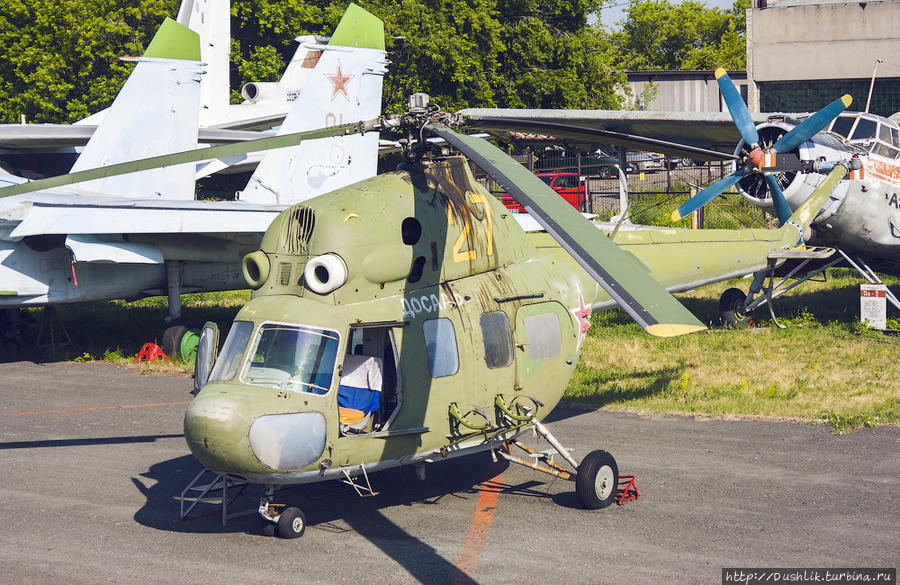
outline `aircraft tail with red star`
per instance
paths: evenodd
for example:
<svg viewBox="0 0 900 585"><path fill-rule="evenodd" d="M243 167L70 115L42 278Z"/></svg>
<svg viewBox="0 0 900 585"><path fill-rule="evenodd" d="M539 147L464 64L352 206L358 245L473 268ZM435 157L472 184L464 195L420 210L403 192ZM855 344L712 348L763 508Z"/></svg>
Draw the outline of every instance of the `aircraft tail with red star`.
<svg viewBox="0 0 900 585"><path fill-rule="evenodd" d="M311 48L323 51L313 71L294 103L278 132L282 134L298 132L376 118L381 114L382 84L386 66L383 22L355 4L350 4L328 44ZM245 189L239 195L240 200L263 204L291 205L376 175L379 135L375 132L306 141L298 146L268 152L260 163Z"/></svg>

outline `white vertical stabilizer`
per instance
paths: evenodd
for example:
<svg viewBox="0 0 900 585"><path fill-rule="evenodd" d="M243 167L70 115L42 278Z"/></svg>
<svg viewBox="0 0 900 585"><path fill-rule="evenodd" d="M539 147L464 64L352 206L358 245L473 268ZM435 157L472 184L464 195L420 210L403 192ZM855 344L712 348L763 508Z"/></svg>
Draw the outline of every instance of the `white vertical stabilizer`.
<svg viewBox="0 0 900 585"><path fill-rule="evenodd" d="M201 57L204 73L201 87L200 126L205 127L219 123L226 116L230 100L230 0L182 0L176 20L199 34L201 43Z"/></svg>
<svg viewBox="0 0 900 585"><path fill-rule="evenodd" d="M241 200L265 204L291 205L373 176L377 170L378 134L374 133L319 139L305 142L296 147L268 152L260 163L245 189L240 195ZM278 134L298 132L375 118L381 114L382 82L386 69L385 52L381 49L340 46L332 43L327 46L312 46L306 48L323 50L322 54L293 103Z"/></svg>
<svg viewBox="0 0 900 585"><path fill-rule="evenodd" d="M199 43L197 34L168 19L137 64L73 167L73 172L197 148L200 80ZM185 200L194 198L194 165L188 164L85 182L79 185L78 191L110 196Z"/></svg>

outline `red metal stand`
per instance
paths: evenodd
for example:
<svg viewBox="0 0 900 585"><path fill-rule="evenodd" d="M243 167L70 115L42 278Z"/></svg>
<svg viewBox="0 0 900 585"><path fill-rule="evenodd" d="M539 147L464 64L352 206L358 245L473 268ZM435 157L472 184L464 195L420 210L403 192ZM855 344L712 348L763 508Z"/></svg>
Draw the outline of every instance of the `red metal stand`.
<svg viewBox="0 0 900 585"><path fill-rule="evenodd" d="M152 361L158 359L166 359L167 355L163 351L157 344L151 343L145 343L135 358L135 363L142 361Z"/></svg>
<svg viewBox="0 0 900 585"><path fill-rule="evenodd" d="M616 495L616 503L620 505L636 499L640 497L640 492L636 486L634 475L620 475L618 479L618 483Z"/></svg>

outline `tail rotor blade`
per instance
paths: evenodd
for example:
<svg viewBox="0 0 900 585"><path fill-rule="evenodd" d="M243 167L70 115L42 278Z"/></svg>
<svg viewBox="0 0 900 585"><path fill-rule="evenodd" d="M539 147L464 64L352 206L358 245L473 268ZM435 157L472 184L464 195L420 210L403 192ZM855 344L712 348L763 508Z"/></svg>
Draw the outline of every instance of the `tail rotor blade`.
<svg viewBox="0 0 900 585"><path fill-rule="evenodd" d="M672 213L672 220L677 221L705 205L727 190L743 178L747 172L746 168L742 168L728 176L710 185L685 203Z"/></svg>
<svg viewBox="0 0 900 585"><path fill-rule="evenodd" d="M850 105L852 99L850 95L846 94L823 108L805 120L779 139L772 148L777 153L787 153L798 147L819 132Z"/></svg>
<svg viewBox="0 0 900 585"><path fill-rule="evenodd" d="M780 225L784 225L786 221L790 218L792 212L774 174L763 173L768 186Z"/></svg>
<svg viewBox="0 0 900 585"><path fill-rule="evenodd" d="M748 109L737 89L723 68L716 69L715 75L721 92L730 114L746 145L750 146L759 143L759 136Z"/></svg>

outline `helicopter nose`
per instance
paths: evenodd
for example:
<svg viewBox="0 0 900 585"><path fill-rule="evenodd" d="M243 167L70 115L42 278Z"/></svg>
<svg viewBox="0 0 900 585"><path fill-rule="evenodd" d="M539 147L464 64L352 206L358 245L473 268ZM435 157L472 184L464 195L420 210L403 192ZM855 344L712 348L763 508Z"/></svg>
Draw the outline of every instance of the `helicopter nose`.
<svg viewBox="0 0 900 585"><path fill-rule="evenodd" d="M205 467L213 471L224 473L235 471L235 461L240 451L241 436L246 437L248 422L244 420L240 402L227 396L200 392L187 407L184 419L184 435L190 449Z"/></svg>
<svg viewBox="0 0 900 585"><path fill-rule="evenodd" d="M258 460L267 467L273 470L285 470L302 468L316 461L324 451L326 436L326 419L320 412L304 412L260 416L250 426L249 438L251 449Z"/></svg>
<svg viewBox="0 0 900 585"><path fill-rule="evenodd" d="M258 416L238 400L222 394L205 395L201 393L188 405L184 421L184 434L190 449L205 467L215 472L240 474L278 470L292 470L302 468L318 460L324 450L327 426L325 416L318 412L283 413Z"/></svg>

